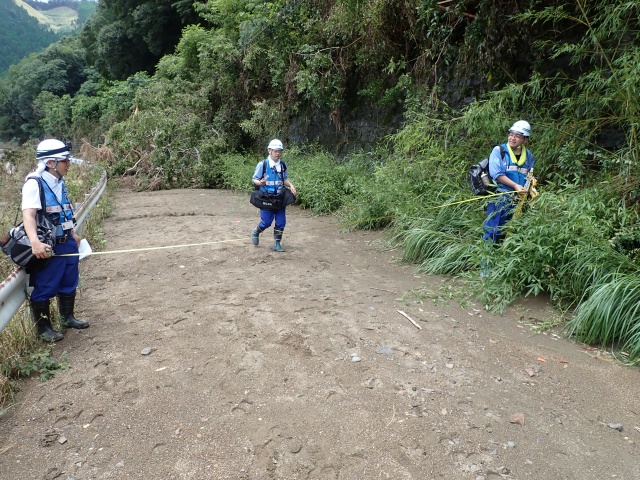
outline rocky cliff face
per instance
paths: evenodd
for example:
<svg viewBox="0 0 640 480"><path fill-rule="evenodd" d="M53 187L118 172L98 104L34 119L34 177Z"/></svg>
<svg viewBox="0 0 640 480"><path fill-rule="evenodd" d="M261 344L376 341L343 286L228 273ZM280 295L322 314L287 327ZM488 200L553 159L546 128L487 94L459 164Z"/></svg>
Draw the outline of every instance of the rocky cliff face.
<svg viewBox="0 0 640 480"><path fill-rule="evenodd" d="M368 105L364 103L353 108L329 112L325 111L315 111L305 116L300 116L293 119L288 132L288 139L294 143L316 143L338 156L342 156L354 150L361 150L368 151L379 141L387 135L396 132L400 127L404 118L403 112L399 104L390 109Z"/></svg>
<svg viewBox="0 0 640 480"><path fill-rule="evenodd" d="M296 143L316 143L340 157L352 151L369 151L378 142L388 135L396 132L401 128L405 118L404 104L400 101L384 106L354 93L349 96L346 106L332 111L321 111L317 109L309 109L304 113L293 118L289 127L287 140ZM463 77L456 76L453 69L449 69L439 82L437 101L445 104L455 109L459 109L481 98L488 87L486 82L478 75Z"/></svg>

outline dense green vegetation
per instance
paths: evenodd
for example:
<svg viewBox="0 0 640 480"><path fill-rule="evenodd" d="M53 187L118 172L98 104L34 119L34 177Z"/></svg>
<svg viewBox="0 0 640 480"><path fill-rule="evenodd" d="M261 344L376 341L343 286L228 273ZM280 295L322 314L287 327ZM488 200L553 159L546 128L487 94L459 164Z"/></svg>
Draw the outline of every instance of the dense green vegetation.
<svg viewBox="0 0 640 480"><path fill-rule="evenodd" d="M9 139L25 140L43 136L43 128L48 125L39 123L46 109L54 108L43 106L48 101L53 100L56 109L62 108L61 101L83 88L92 71L87 67L81 50L78 46L78 38L67 37L51 45L41 52L32 54L26 59L11 67L4 79L0 80L0 88L4 97L0 105L0 134ZM64 130L66 126L63 122L47 132L59 136L66 136ZM50 109L49 116L53 113Z"/></svg>
<svg viewBox="0 0 640 480"><path fill-rule="evenodd" d="M42 56L34 55L12 68L0 86L11 94L0 105L0 136L22 140L48 132L102 145L113 156L109 166L113 174L137 173L144 188L205 187L248 189L250 174L270 137L281 137L288 145L284 155L300 194L300 205L320 213L338 212L354 228L387 228L406 256L427 273L464 275L488 308L501 309L520 295L547 294L572 316L567 329L580 338L620 348L634 361L640 360L640 316L636 310L640 231L638 216L639 141L639 1L577 0L560 5L552 0L483 0L451 2L449 9L434 0L296 0L284 1L228 0L143 2L104 1L81 35L81 43L64 41ZM541 195L511 223L508 238L497 246L480 241L486 200L458 203L471 197L465 178L468 166L487 155L492 145L505 140L506 130L515 119L529 119L533 128L532 145ZM405 120L392 134L335 159L336 145L351 138L350 112L368 109L384 124L400 110ZM330 121L334 139L318 145L319 117ZM488 278L478 276L481 263L493 267Z"/></svg>
<svg viewBox="0 0 640 480"><path fill-rule="evenodd" d="M195 14L192 0L155 0L151 1L139 0L114 0L107 2L100 2L95 15L89 20L82 33L82 42L89 61L105 79L123 80L137 72L145 71L152 74L158 60L164 55L172 52L180 37L182 28L185 24L200 21Z"/></svg>

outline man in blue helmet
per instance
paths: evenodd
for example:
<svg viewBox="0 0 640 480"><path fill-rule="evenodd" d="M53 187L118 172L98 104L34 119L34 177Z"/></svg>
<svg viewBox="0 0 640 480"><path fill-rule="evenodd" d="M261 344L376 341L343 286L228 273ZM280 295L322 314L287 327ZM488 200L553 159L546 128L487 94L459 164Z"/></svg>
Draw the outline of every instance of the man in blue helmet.
<svg viewBox="0 0 640 480"><path fill-rule="evenodd" d="M77 254L81 240L74 229L73 209L63 180L69 169L71 154L67 145L57 139L48 139L39 143L37 149L38 167L35 174L30 174L22 189L22 208L24 228L31 244L33 254L38 258L54 257L42 269L32 272L30 282L33 287L30 302L38 336L44 341L55 342L63 339L63 334L53 329L50 319L50 299L57 296L60 315L65 326L77 329L87 328L89 324L74 317L75 300L79 277L79 256L60 256L66 254ZM53 250L39 240L36 229L36 213L44 208L56 227L55 235L56 241ZM46 204L42 206L39 182L42 187Z"/></svg>
<svg viewBox="0 0 640 480"><path fill-rule="evenodd" d="M289 187L294 196L296 195L296 189L289 179L286 165L281 160L283 145L281 141L277 139L273 139L269 144L267 148L269 154L266 160L259 162L256 167L252 178L253 184L267 194L276 195L280 195L285 187ZM272 250L279 252L284 252L281 242L286 222L286 207L275 211L260 209L260 215L261 221L253 231L251 236L252 242L255 246L259 245L259 235L275 221L274 234L274 243Z"/></svg>
<svg viewBox="0 0 640 480"><path fill-rule="evenodd" d="M490 175L497 185L496 193L511 192L526 194L525 184L528 176L533 170L535 160L533 154L526 148L531 132L530 124L523 119L514 123L509 130L507 143L495 147L489 158L489 171ZM487 217L484 223L484 232L483 239L498 242L504 237L504 225L512 218L516 203L512 195L505 195L500 196L488 205Z"/></svg>

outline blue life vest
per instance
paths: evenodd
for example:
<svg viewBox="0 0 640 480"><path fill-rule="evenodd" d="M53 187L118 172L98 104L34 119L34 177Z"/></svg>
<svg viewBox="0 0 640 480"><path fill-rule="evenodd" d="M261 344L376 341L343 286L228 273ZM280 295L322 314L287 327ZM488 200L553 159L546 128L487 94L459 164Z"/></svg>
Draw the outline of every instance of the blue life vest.
<svg viewBox="0 0 640 480"><path fill-rule="evenodd" d="M66 186L62 183L62 202L59 201L52 190L44 179L38 179L44 187L45 200L46 204L46 212L56 227L56 237L60 237L64 236L66 232L63 230L62 225L64 222L73 220L73 208L67 193Z"/></svg>
<svg viewBox="0 0 640 480"><path fill-rule="evenodd" d="M529 149L526 149L526 159L524 164L520 167L516 164L512 162L506 143L502 145L503 149L502 150L503 154L501 159L502 163L505 168L505 172L507 177L519 185L524 186L526 182L526 178L529 172L533 169L534 159L532 154ZM513 189L497 181L498 186L497 191L500 192L511 191Z"/></svg>
<svg viewBox="0 0 640 480"><path fill-rule="evenodd" d="M285 175L287 168L284 162L280 160L281 171L279 172L274 168L270 168L268 159L263 160L263 177L266 178L266 184L260 187L260 190L267 194L274 195L274 194L278 195L282 192L284 187Z"/></svg>

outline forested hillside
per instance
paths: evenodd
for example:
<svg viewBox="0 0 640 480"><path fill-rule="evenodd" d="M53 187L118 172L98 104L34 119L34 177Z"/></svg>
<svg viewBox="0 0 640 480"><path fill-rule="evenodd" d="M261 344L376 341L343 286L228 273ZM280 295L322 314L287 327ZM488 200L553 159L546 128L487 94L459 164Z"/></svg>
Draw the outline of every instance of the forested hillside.
<svg viewBox="0 0 640 480"><path fill-rule="evenodd" d="M82 26L95 11L97 6L97 0L20 0L24 3L42 12L48 12L52 10L63 8L67 8L75 11L77 16L77 26Z"/></svg>
<svg viewBox="0 0 640 480"><path fill-rule="evenodd" d="M61 35L73 33L83 26L96 9L96 2L87 0L56 0L46 3L33 0L28 2L9 0L0 0L0 75L5 72L9 66L17 63L29 54L40 50L60 39Z"/></svg>
<svg viewBox="0 0 640 480"><path fill-rule="evenodd" d="M0 84L6 96L0 102L0 137L24 141L48 133L77 139L100 149L113 174L137 174L141 188L210 187L247 189L252 168L271 137L285 140L287 163L296 176L300 205L320 213L338 212L355 228L387 228L408 259L427 272L465 276L489 308L499 309L521 294L547 294L571 316L570 331L591 341L622 345L630 358L640 359L640 283L637 279L640 242L637 190L640 164L638 76L640 5L638 1L576 0L562 4L551 0L474 0L455 2L428 0L282 0L130 1L101 2L78 39L63 41L17 65ZM505 141L508 127L519 118L532 123L531 150L536 156L535 170L541 194L511 222L507 240L495 245L481 241L485 199L473 199L465 177L469 166L487 155L494 144ZM491 265L491 275L479 277L480 265Z"/></svg>
<svg viewBox="0 0 640 480"><path fill-rule="evenodd" d="M0 74L6 71L10 65L14 64L32 52L40 50L56 41L59 37L40 24L23 9L15 4L14 0L0 0Z"/></svg>

